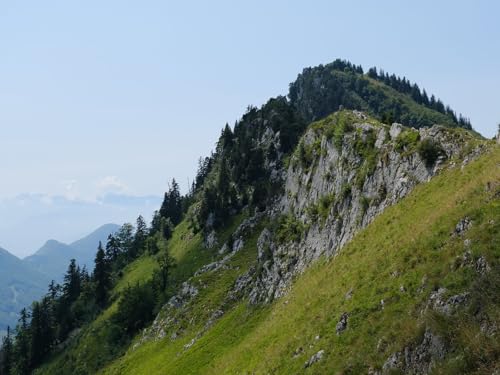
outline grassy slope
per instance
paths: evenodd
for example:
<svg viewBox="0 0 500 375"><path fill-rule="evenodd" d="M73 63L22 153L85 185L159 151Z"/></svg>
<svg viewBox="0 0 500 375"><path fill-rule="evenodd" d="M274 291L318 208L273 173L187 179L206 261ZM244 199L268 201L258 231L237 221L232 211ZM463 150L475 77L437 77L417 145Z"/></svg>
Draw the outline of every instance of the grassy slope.
<svg viewBox="0 0 500 375"><path fill-rule="evenodd" d="M500 202L484 187L491 181L498 195L500 179L500 151L499 147L463 168L457 167L416 188L414 192L398 204L388 209L363 231L334 259L319 261L298 278L290 294L270 306L250 307L243 301L233 307L204 335L189 349L182 348L197 332L196 327L179 339L149 343L129 352L103 371L107 374L112 374L269 373L366 373L370 365L378 369L390 354L421 337L424 323L458 345L452 360L442 364L436 372L455 373L476 370L487 374L488 368L480 368L479 363L491 364L500 351L499 344L493 339L478 333L478 327L466 310L452 321L421 312L432 290L442 285L454 294L473 289L472 300L490 314L490 318L500 324L499 293L494 283L484 288L473 269L464 267L454 269L453 264L464 252L463 238L453 238L450 234L457 222L466 215L475 223L465 236L473 241L471 249L474 256L484 255L492 267L490 277L497 275L500 258ZM336 336L335 327L343 311L350 314L348 328L342 335ZM304 371L304 362L320 349L325 349L324 359ZM215 275L208 287L214 293L220 286ZM199 311L207 301L201 297L192 308ZM352 289L354 297L345 300L345 294ZM292 354L297 348L304 348L297 357ZM391 274L396 271L400 274L395 277ZM386 307L381 308L381 299Z"/></svg>
<svg viewBox="0 0 500 375"><path fill-rule="evenodd" d="M456 127L457 125L453 120L446 115L416 102L407 94L402 93L382 82L371 78L364 74L361 78L367 81L370 88L375 92L382 93L385 97L394 102L398 102L407 108L402 112L407 113L411 113L415 115L420 115L420 117L429 119L434 124L439 124L452 127ZM357 99L361 108L366 111L377 117L368 102L359 95L355 90L350 91L350 95ZM331 74L347 80L351 73L347 73L335 70Z"/></svg>
<svg viewBox="0 0 500 375"><path fill-rule="evenodd" d="M387 97L392 98L397 101L404 104L407 108L409 112L416 113L420 113L421 115L430 119L435 123L444 125L452 127L458 126L446 115L437 111L427 107L414 101L409 95L398 92L398 91L382 82L378 81L367 76L363 77L368 80L370 84L382 90L382 91Z"/></svg>
<svg viewBox="0 0 500 375"><path fill-rule="evenodd" d="M56 354L46 362L46 364L37 370L36 374L80 374L95 373L97 369L101 367L115 357L122 354L128 345L128 343L119 344L112 346L107 345L107 338L110 334L110 319L116 311L121 292L129 285L148 281L151 277L158 264L154 256L145 254L126 267L123 272L123 276L117 283L111 293L113 303L97 317L97 319L81 330L65 351ZM175 230L173 236L167 244L170 254L176 259L176 266L172 271L172 278L177 286L190 277L203 265L208 263L214 259L214 253L203 248L201 234L194 234L190 231L187 221L183 221ZM233 219L233 220L218 237L221 243L225 241L245 216L241 215Z"/></svg>

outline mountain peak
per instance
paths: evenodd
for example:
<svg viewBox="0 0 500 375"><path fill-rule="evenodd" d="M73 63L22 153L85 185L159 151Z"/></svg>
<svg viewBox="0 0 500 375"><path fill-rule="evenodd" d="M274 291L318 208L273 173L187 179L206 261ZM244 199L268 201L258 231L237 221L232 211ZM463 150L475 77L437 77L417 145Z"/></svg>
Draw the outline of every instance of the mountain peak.
<svg viewBox="0 0 500 375"><path fill-rule="evenodd" d="M47 275L56 280L61 279L71 259L75 259L81 267L86 266L89 270L93 268L93 263L99 242L105 243L109 234L116 232L120 227L115 224L108 223L101 226L86 236L69 244L63 243L54 239L49 240L37 251L32 255L25 258L24 261L32 265L39 271Z"/></svg>
<svg viewBox="0 0 500 375"><path fill-rule="evenodd" d="M87 252L91 248L94 255L100 240L104 245L109 235L118 231L120 227L118 224L109 223L101 226L96 229L92 232L86 236L78 240L71 243L70 246L79 251Z"/></svg>
<svg viewBox="0 0 500 375"><path fill-rule="evenodd" d="M50 239L45 242L45 244L33 255L44 255L51 254L55 252L60 252L69 251L70 247L66 244L61 242L54 239Z"/></svg>
<svg viewBox="0 0 500 375"><path fill-rule="evenodd" d="M12 257L17 258L16 256L11 253L7 250L1 247L0 248L0 256L8 257Z"/></svg>

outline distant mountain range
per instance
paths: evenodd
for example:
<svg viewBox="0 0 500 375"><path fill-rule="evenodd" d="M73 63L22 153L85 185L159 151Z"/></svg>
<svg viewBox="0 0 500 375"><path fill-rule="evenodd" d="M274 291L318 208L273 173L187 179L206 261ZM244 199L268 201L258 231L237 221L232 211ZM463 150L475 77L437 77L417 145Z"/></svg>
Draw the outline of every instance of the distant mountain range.
<svg viewBox="0 0 500 375"><path fill-rule="evenodd" d="M68 244L75 239L81 237L104 223L117 223L134 222L140 212L148 222L152 217L153 212L159 208L163 200L163 196L137 196L124 194L108 193L93 200L71 199L67 197L43 194L29 193L10 198L0 198L0 217L9 219L0 220L0 245L7 249L12 253L21 258L31 255L37 249L48 239L52 238L64 243ZM26 232L26 228L30 228L29 235L21 235ZM87 228L83 233L82 228Z"/></svg>
<svg viewBox="0 0 500 375"><path fill-rule="evenodd" d="M26 262L9 253L6 249L0 248L0 337L4 333L8 325L13 326L16 324L19 311L24 307L28 306L34 300L39 298L45 291L50 278L49 276L35 270Z"/></svg>
<svg viewBox="0 0 500 375"><path fill-rule="evenodd" d="M28 263L36 270L44 274L57 281L61 281L70 260L74 258L81 267L85 266L90 272L92 269L95 255L99 241L105 245L108 235L117 231L120 227L115 224L107 224L100 227L92 233L81 239L70 244L69 245L55 240L48 240L37 252L30 256L24 258L24 262Z"/></svg>
<svg viewBox="0 0 500 375"><path fill-rule="evenodd" d="M22 260L0 247L0 337L4 334L7 326L15 327L19 311L24 307L28 307L34 300L38 299L47 291L47 287L51 280L61 282L70 260L74 258L81 267L86 266L88 270L92 270L95 255L99 241L105 243L109 234L116 232L120 227L115 224L105 224L83 238L68 245L55 240L49 240L34 254Z"/></svg>

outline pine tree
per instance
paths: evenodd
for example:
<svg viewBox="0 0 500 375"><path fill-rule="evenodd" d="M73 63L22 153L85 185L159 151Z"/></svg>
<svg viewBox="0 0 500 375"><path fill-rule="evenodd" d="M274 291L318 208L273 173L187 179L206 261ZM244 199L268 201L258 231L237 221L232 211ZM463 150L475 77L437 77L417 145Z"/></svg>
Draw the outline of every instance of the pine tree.
<svg viewBox="0 0 500 375"><path fill-rule="evenodd" d="M64 280L62 288L62 294L58 301L56 308L56 318L58 322L58 327L56 337L61 341L65 340L69 332L74 328L75 318L72 309L72 305L78 298L81 292L82 280L81 270L74 259L71 259L68 269L64 277Z"/></svg>
<svg viewBox="0 0 500 375"><path fill-rule="evenodd" d="M146 243L145 243L148 231L147 230L147 226L141 214L137 219L136 224L136 232L135 232L130 253L130 257L133 259L139 255L144 251Z"/></svg>
<svg viewBox="0 0 500 375"><path fill-rule="evenodd" d="M373 67L369 69L367 74L370 78L377 79L378 77L377 68L375 67Z"/></svg>
<svg viewBox="0 0 500 375"><path fill-rule="evenodd" d="M55 336L55 322L52 305L50 298L44 297L40 302L41 324L41 330L43 346L43 355L45 356L50 350L54 342Z"/></svg>
<svg viewBox="0 0 500 375"><path fill-rule="evenodd" d="M149 233L151 235L155 235L153 234L160 230L161 222L161 218L162 218L158 210L155 210L154 214L153 212L153 217L151 223Z"/></svg>
<svg viewBox="0 0 500 375"><path fill-rule="evenodd" d="M134 234L134 229L133 225L129 223L124 223L117 233L116 236L117 241L120 248L120 252L126 254L131 250L133 242Z"/></svg>
<svg viewBox="0 0 500 375"><path fill-rule="evenodd" d="M230 152L233 145L233 133L231 129L227 123L226 124L224 128L221 133L221 135L218 142L217 149L218 153L226 152Z"/></svg>
<svg viewBox="0 0 500 375"><path fill-rule="evenodd" d="M95 284L95 296L96 304L102 308L106 306L107 300L107 296L109 288L111 283L109 265L106 259L105 253L101 242L99 242L98 249L95 259L95 266L93 276L93 280Z"/></svg>
<svg viewBox="0 0 500 375"><path fill-rule="evenodd" d="M5 375L11 375L13 356L13 346L11 334L10 327L7 327L7 335L3 338L2 343L1 351L0 370L0 374Z"/></svg>
<svg viewBox="0 0 500 375"><path fill-rule="evenodd" d="M61 288L62 287L58 284L53 280L52 280L48 287L49 291L49 295L52 300L55 300L59 295Z"/></svg>
<svg viewBox="0 0 500 375"><path fill-rule="evenodd" d="M119 241L112 233L108 237L106 245L106 257L109 262L112 262L117 259L121 252Z"/></svg>
<svg viewBox="0 0 500 375"><path fill-rule="evenodd" d="M171 218L161 218L160 227L160 233L162 234L163 238L167 240L171 238L174 228L174 226L170 219Z"/></svg>
<svg viewBox="0 0 500 375"><path fill-rule="evenodd" d="M430 107L434 109L436 109L436 99L434 95L431 95L431 97L429 103Z"/></svg>
<svg viewBox="0 0 500 375"><path fill-rule="evenodd" d="M13 365L15 374L24 375L28 375L30 372L30 358L29 360L30 347L29 345L30 337L28 329L28 314L25 308L23 308L20 313L20 317L18 321L19 322L16 329L16 338L14 346L14 361Z"/></svg>
<svg viewBox="0 0 500 375"><path fill-rule="evenodd" d="M170 275L170 271L175 265L175 260L167 253L169 252L165 252L158 260L159 265L160 283L160 287L162 291L165 290L168 284L168 280Z"/></svg>
<svg viewBox="0 0 500 375"><path fill-rule="evenodd" d="M182 204L179 186L175 179L173 179L171 187L169 197L170 195L170 218L173 224L176 225L181 222L182 216Z"/></svg>
<svg viewBox="0 0 500 375"><path fill-rule="evenodd" d="M204 182L206 177L210 171L211 169L212 163L212 159L211 157L208 157L204 158L200 158L198 162L198 167L196 175L194 182L195 190L196 191L201 188Z"/></svg>
<svg viewBox="0 0 500 375"><path fill-rule="evenodd" d="M76 264L75 259L71 259L69 264L68 269L64 277L63 291L64 297L67 301L69 305L70 304L75 301L78 297L80 293L81 287L81 279L80 268Z"/></svg>
<svg viewBox="0 0 500 375"><path fill-rule="evenodd" d="M176 225L181 221L182 217L182 201L180 193L179 186L175 179L173 179L169 189L165 194L163 202L159 212L162 217L169 218L174 225Z"/></svg>
<svg viewBox="0 0 500 375"><path fill-rule="evenodd" d="M37 301L33 303L32 310L30 328L30 367L34 368L40 364L43 358L45 344L43 340L43 321L40 303Z"/></svg>
<svg viewBox="0 0 500 375"><path fill-rule="evenodd" d="M429 105L429 99L427 94L424 88L422 95L422 104L423 104L427 106Z"/></svg>

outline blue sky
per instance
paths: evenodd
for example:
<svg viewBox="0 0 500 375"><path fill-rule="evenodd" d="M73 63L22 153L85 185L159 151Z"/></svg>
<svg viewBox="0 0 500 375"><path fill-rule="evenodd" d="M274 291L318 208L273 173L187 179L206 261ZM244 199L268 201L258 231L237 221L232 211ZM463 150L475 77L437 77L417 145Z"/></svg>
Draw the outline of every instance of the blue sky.
<svg viewBox="0 0 500 375"><path fill-rule="evenodd" d="M364 67L377 66L408 78L470 118L475 128L487 137L493 136L500 118L498 89L500 85L500 4L496 1L376 1L254 1L250 2L220 1L49 1L0 1L0 173L2 177L0 200L26 193L66 196L70 200L94 201L101 195L111 192L132 195L161 195L171 177L176 177L184 188L195 172L198 157L209 154L224 123L233 124L249 104L260 105L270 97L286 93L289 84L304 67L327 63L340 56Z"/></svg>

